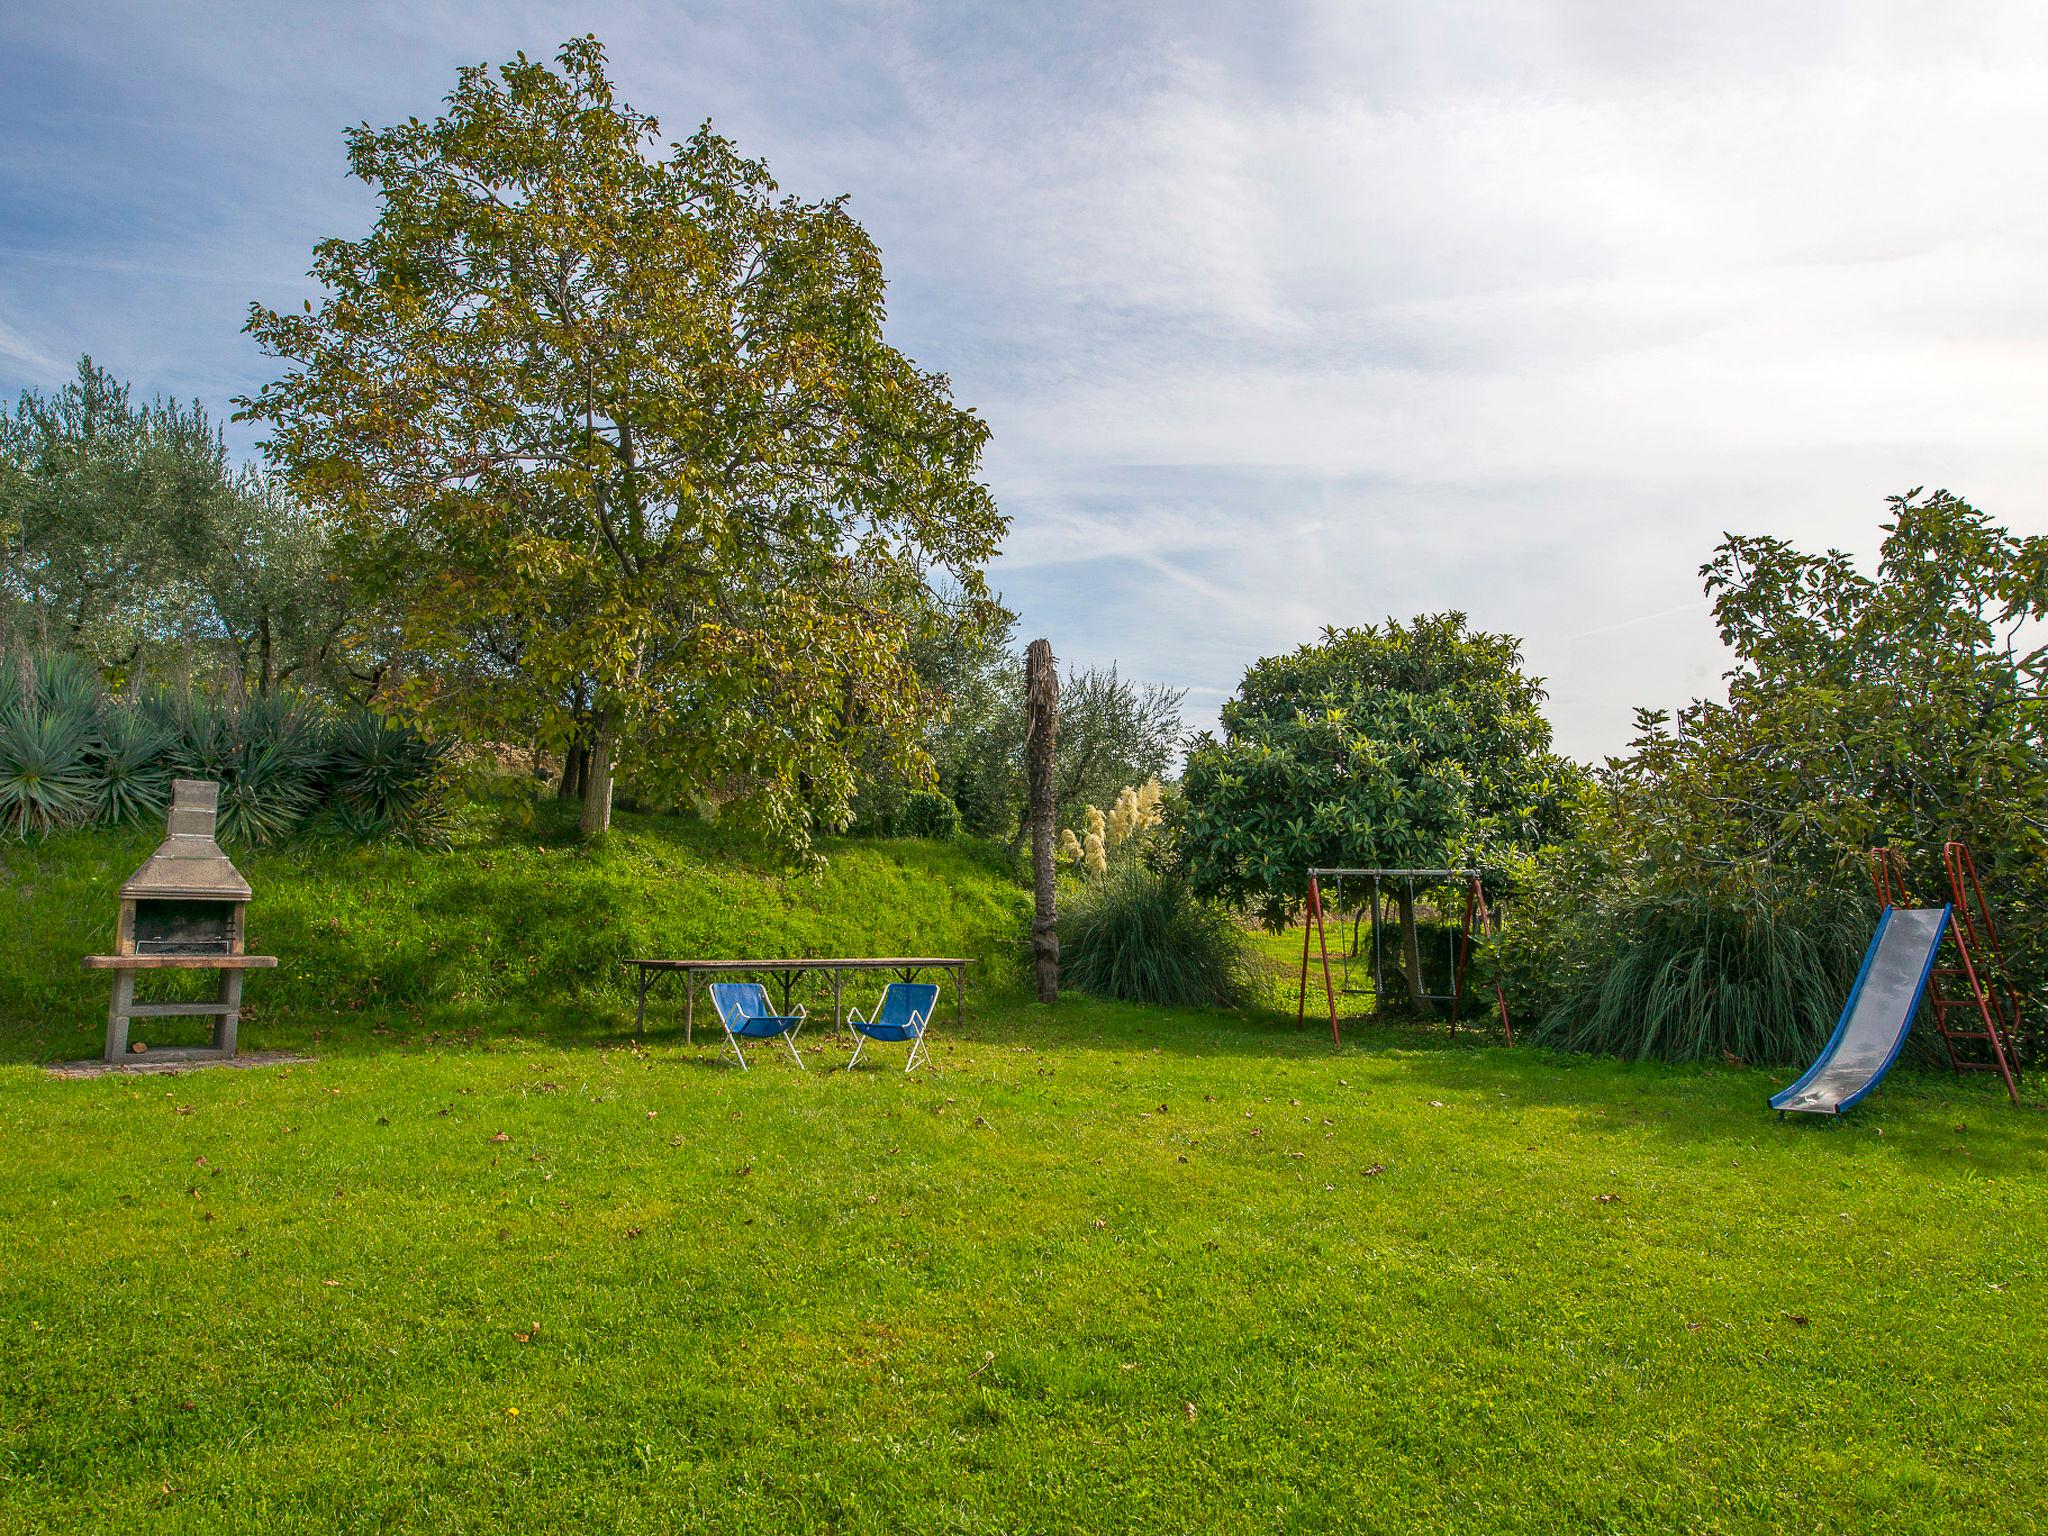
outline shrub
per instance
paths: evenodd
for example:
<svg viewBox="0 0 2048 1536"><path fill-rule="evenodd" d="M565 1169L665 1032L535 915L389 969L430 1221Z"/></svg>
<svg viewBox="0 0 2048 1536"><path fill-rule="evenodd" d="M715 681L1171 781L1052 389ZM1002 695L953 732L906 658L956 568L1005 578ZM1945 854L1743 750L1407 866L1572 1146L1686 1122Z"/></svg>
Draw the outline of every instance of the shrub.
<svg viewBox="0 0 2048 1536"><path fill-rule="evenodd" d="M1588 907L1544 948L1553 974L1527 978L1514 989L1519 998L1540 1003L1523 1038L1563 1049L1678 1062L1718 1061L1728 1057L1766 1065L1809 1061L1830 1035L1857 970L1875 919L1868 903L1822 896L1797 898L1759 888L1733 890L1704 884L1696 890L1633 891ZM1510 956L1519 950L1525 964L1536 958L1531 947L1510 941Z"/></svg>
<svg viewBox="0 0 2048 1536"><path fill-rule="evenodd" d="M333 732L326 776L337 827L365 841L389 836L420 846L444 846L447 840L446 771L448 745L430 739L407 723L360 710L343 718Z"/></svg>
<svg viewBox="0 0 2048 1536"><path fill-rule="evenodd" d="M0 712L0 825L22 836L47 833L61 826L88 819L94 802L87 754L91 739L87 716L33 703Z"/></svg>
<svg viewBox="0 0 2048 1536"><path fill-rule="evenodd" d="M321 778L329 757L323 722L308 704L291 698L255 698L234 702L187 694L169 705L169 721L177 737L171 751L181 773L220 783L220 831L225 838L258 846L280 842L299 829L319 803Z"/></svg>
<svg viewBox="0 0 2048 1536"><path fill-rule="evenodd" d="M367 839L389 837L430 845L445 841L445 747L410 727L360 709L338 716L296 695L231 699L158 688L125 697L110 696L91 667L64 653L0 657L0 829L23 837L81 825L146 821L162 814L174 775L211 779L221 784L220 830L224 839L254 845L275 844L322 819L346 833Z"/></svg>
<svg viewBox="0 0 2048 1536"><path fill-rule="evenodd" d="M1250 1000L1256 986L1248 938L1229 911L1196 898L1183 875L1134 860L1118 864L1075 889L1060 918L1061 975L1068 984L1095 995L1168 1006L1215 1005L1237 1008Z"/></svg>
<svg viewBox="0 0 2048 1536"><path fill-rule="evenodd" d="M945 794L931 791L916 791L907 796L895 819L897 835L947 841L958 836L961 828L961 816L955 802Z"/></svg>

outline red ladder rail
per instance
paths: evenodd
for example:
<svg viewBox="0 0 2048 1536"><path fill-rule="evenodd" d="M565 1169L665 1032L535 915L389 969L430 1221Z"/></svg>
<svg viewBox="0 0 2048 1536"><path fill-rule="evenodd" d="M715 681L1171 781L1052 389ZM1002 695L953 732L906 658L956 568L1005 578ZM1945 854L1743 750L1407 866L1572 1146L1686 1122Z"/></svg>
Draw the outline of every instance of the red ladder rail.
<svg viewBox="0 0 2048 1536"><path fill-rule="evenodd" d="M1936 1003L1936 1019L1956 1070L1998 1071L2015 1106L2019 1101L2014 1067L2023 1024L2022 999L2004 957L1997 926L1968 847L1957 840L1944 845L1943 858L1951 896L1951 928L1962 963L1934 974L1963 982L1970 996ZM1946 1013L1957 1007L1975 1008L1982 1030L1949 1030ZM1954 1041L1986 1041L1992 1058L1988 1061L1968 1059L1956 1051Z"/></svg>
<svg viewBox="0 0 2048 1536"><path fill-rule="evenodd" d="M1454 991L1452 1018L1454 1028L1465 989L1466 972L1475 934L1492 938L1496 931L1496 922L1484 895L1482 876L1475 874L1468 880L1464 918ZM1512 1026L1502 984L1496 980L1495 991L1498 1014L1504 1033L1506 1046L1513 1046Z"/></svg>
<svg viewBox="0 0 2048 1536"><path fill-rule="evenodd" d="M2001 992L1983 961L1989 956L1998 975L2006 975L1995 926L1966 846L1952 841L1944 847L1944 868L1950 888L1951 914L1948 930L1960 963L1936 967L1928 976L1927 999L1934 1023L1953 1071L1999 1071L2014 1105L2019 1102L2014 1071L2014 1038L2019 1018L2018 996L2006 982ZM1901 860L1889 846L1870 849L1869 868L1880 907L1911 907ZM1949 1016L1957 1010L1974 1010L1981 1029L1952 1026ZM1988 1046L1989 1059L1980 1059L1959 1045L1982 1041ZM1943 983L1959 983L1964 995L1954 995Z"/></svg>

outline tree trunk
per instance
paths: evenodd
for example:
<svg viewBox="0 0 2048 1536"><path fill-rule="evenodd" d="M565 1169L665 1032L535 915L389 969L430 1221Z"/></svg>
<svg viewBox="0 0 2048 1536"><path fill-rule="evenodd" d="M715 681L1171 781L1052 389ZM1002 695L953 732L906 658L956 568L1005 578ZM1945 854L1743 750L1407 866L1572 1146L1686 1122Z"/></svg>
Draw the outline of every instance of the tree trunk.
<svg viewBox="0 0 2048 1536"><path fill-rule="evenodd" d="M1059 949L1055 913L1053 756L1057 732L1059 678L1049 641L1041 639L1031 642L1026 655L1027 722L1024 750L1031 835L1035 905L1032 936L1037 997L1041 1003L1053 1003L1057 997Z"/></svg>
<svg viewBox="0 0 2048 1536"><path fill-rule="evenodd" d="M583 767L582 804L578 832L587 839L607 831L611 823L615 756L617 741L615 728L601 716L596 725Z"/></svg>
<svg viewBox="0 0 2048 1536"><path fill-rule="evenodd" d="M580 739L571 742L565 751L562 774L556 797L561 800L580 800L583 795L587 772L587 750Z"/></svg>
<svg viewBox="0 0 2048 1536"><path fill-rule="evenodd" d="M1402 891L1399 902L1399 913L1404 971L1411 1010L1418 1017L1428 1016L1429 1008L1424 996L1414 898L1412 891Z"/></svg>

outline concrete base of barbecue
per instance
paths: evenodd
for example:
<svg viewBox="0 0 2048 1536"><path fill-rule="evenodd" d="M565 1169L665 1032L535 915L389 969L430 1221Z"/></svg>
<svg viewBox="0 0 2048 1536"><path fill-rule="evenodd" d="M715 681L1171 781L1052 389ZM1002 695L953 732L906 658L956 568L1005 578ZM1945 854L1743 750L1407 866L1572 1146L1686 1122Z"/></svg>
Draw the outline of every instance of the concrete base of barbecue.
<svg viewBox="0 0 2048 1536"><path fill-rule="evenodd" d="M210 1056L227 1061L236 1055L236 1037L241 1007L243 974L246 970L272 968L277 964L276 957L243 955L221 956L112 955L86 957L85 967L115 972L102 1061L108 1064L124 1063L129 1057L129 1026L131 1019L165 1017L211 1017L215 1020ZM220 972L217 999L209 1002L143 1003L134 1002L136 975L140 970L207 969Z"/></svg>
<svg viewBox="0 0 2048 1536"><path fill-rule="evenodd" d="M286 1051L256 1052L227 1057L207 1048L164 1047L130 1055L118 1063L98 1059L47 1064L45 1070L53 1075L68 1078L82 1078L116 1074L166 1074L211 1067L252 1069L312 1063L314 1058Z"/></svg>

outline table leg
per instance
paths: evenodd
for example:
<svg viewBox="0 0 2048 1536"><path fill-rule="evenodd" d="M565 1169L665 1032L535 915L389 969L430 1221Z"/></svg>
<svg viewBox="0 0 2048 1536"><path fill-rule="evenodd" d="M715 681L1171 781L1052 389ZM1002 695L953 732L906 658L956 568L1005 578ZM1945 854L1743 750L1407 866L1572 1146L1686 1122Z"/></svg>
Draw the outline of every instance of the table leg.
<svg viewBox="0 0 2048 1536"><path fill-rule="evenodd" d="M842 1000L842 973L836 969L831 973L834 1008L834 1034L836 1038L841 1032L843 1019Z"/></svg>
<svg viewBox="0 0 2048 1536"><path fill-rule="evenodd" d="M694 971L685 971L686 1001L684 1021L686 1045L692 1043L693 1035L694 1002L696 989L696 975Z"/></svg>
<svg viewBox="0 0 2048 1536"><path fill-rule="evenodd" d="M956 998L956 1030L964 1025L964 1003L965 981L964 967L954 967Z"/></svg>
<svg viewBox="0 0 2048 1536"><path fill-rule="evenodd" d="M642 966L638 971L638 998L636 1014L636 1037L644 1036L645 1024L646 1001L648 986L648 970Z"/></svg>

